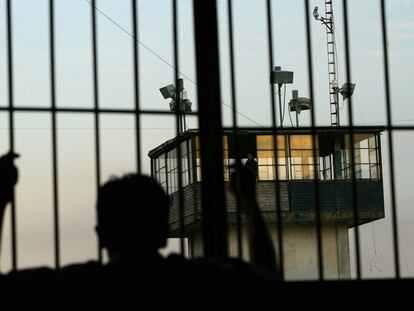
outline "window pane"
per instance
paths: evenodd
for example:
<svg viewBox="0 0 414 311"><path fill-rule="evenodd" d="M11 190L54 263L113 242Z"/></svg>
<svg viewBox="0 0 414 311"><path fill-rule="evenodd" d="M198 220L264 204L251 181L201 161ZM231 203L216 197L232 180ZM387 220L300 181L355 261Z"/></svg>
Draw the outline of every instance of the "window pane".
<svg viewBox="0 0 414 311"><path fill-rule="evenodd" d="M369 148L375 148L377 147L376 140L376 136L373 136L368 139L368 144Z"/></svg>
<svg viewBox="0 0 414 311"><path fill-rule="evenodd" d="M201 167L199 166L197 166L197 182L201 182L202 180Z"/></svg>
<svg viewBox="0 0 414 311"><path fill-rule="evenodd" d="M200 150L200 139L198 135L196 135L195 138L195 146L196 150Z"/></svg>
<svg viewBox="0 0 414 311"><path fill-rule="evenodd" d="M369 149L355 149L355 153L359 154L358 155L358 161L356 157L355 159L355 163L363 163L368 164L369 162Z"/></svg>
<svg viewBox="0 0 414 311"><path fill-rule="evenodd" d="M369 179L370 177L370 168L369 164L362 164L360 165L356 165L355 178L360 179Z"/></svg>
<svg viewBox="0 0 414 311"><path fill-rule="evenodd" d="M312 157L292 157L291 159L291 163L294 164L313 164L314 162L314 158Z"/></svg>
<svg viewBox="0 0 414 311"><path fill-rule="evenodd" d="M271 135L259 135L256 137L257 145L257 149L268 150L272 150L274 146L274 137ZM285 137L281 135L277 135L279 136L276 136L277 144L277 149L284 149L285 147Z"/></svg>
<svg viewBox="0 0 414 311"><path fill-rule="evenodd" d="M368 134L355 134L354 137L354 147L357 148L368 148L368 139L370 135Z"/></svg>
<svg viewBox="0 0 414 311"><path fill-rule="evenodd" d="M313 144L312 135L291 135L290 138L290 149L313 149ZM315 137L316 143L317 145L317 137Z"/></svg>
<svg viewBox="0 0 414 311"><path fill-rule="evenodd" d="M313 150L291 150L291 157L304 157L313 158ZM316 153L316 156L318 156L318 153Z"/></svg>
<svg viewBox="0 0 414 311"><path fill-rule="evenodd" d="M222 149L223 148L225 150L229 149L228 148L228 140L227 135L223 135L222 141L223 145Z"/></svg>
<svg viewBox="0 0 414 311"><path fill-rule="evenodd" d="M264 151L262 150L258 150L257 155L257 156L260 161L260 158L270 158L274 159L275 153L275 151L273 150ZM281 163L281 161L284 161L286 155L285 154L285 150L278 150L276 153L276 154L278 158L278 162Z"/></svg>
<svg viewBox="0 0 414 311"><path fill-rule="evenodd" d="M377 163L378 162L377 157L377 150L375 149L370 149L369 152L369 160L371 164Z"/></svg>
<svg viewBox="0 0 414 311"><path fill-rule="evenodd" d="M370 177L371 179L375 179L379 178L378 169L378 165L371 165L370 168Z"/></svg>
<svg viewBox="0 0 414 311"><path fill-rule="evenodd" d="M259 180L274 180L274 170L275 172L274 166L259 166L258 168Z"/></svg>

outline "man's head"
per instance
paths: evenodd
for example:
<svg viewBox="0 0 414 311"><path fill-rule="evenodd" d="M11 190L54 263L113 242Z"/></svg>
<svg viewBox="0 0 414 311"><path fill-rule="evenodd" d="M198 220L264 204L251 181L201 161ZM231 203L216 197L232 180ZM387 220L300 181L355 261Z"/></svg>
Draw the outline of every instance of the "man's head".
<svg viewBox="0 0 414 311"><path fill-rule="evenodd" d="M99 190L97 206L98 220L97 231L101 247L106 248L110 256L116 255L117 253L138 251L147 252L154 252L158 249L165 246L168 235L168 219L169 201L167 196L161 187L152 179L146 176L135 174L130 174L120 178L112 179L103 185Z"/></svg>
<svg viewBox="0 0 414 311"><path fill-rule="evenodd" d="M247 159L249 160L253 160L254 158L253 154L252 153L248 153L247 155Z"/></svg>

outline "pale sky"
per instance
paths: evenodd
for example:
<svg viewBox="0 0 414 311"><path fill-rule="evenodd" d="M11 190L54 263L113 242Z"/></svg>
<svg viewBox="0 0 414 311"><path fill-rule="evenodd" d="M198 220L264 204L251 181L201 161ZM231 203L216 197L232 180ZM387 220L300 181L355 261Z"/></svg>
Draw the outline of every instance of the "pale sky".
<svg viewBox="0 0 414 311"><path fill-rule="evenodd" d="M53 264L50 117L47 113L15 113L16 150L23 156L18 161L21 177L17 190L17 206L19 267ZM96 184L95 179L93 114L62 114L58 118L59 185L61 215L62 262L67 263L96 258L96 238L94 233ZM238 110L259 124L271 126L268 52L265 1L233 0L237 95ZM353 99L355 124L381 125L386 119L380 12L379 0L349 0L349 14L352 80L357 83ZM90 4L85 0L56 0L56 35L57 105L63 107L93 107L91 47ZM50 106L49 78L48 0L13 0L13 23L15 90L15 106ZM139 5L139 39L145 46L139 44L141 107L145 109L168 109L168 102L163 99L158 89L174 80L172 21L171 0L140 0ZM414 83L414 20L413 16L414 2L410 0L386 0L387 8L393 121L398 125L414 124L414 107L410 104L411 90ZM97 13L100 96L100 106L107 108L133 108L132 38L102 15ZM298 89L300 96L309 96L304 4L302 0L273 1L272 5L274 44L274 64L295 72L294 85L287 88L286 100L290 101L292 89ZM414 148L411 144L412 134L408 132L395 132L394 137L395 166L402 275L414 277L414 245L410 242L414 232L414 213L411 209ZM388 154L388 139L382 135L386 218L360 227L363 277L385 277L393 275ZM135 170L134 116L101 115L102 179ZM311 17L314 76L315 112L318 125L329 125L328 83L325 29ZM193 109L197 109L194 39L191 0L179 0L179 41L180 67ZM142 116L142 155L144 172L149 172L148 151L175 135L175 116ZM227 1L218 0L222 97L224 103L231 105L227 16ZM132 34L130 0L97 0L98 8ZM7 52L5 22L5 0L0 1L0 106L7 106ZM344 82L345 72L342 1L336 0L334 9L337 34L340 84ZM7 271L10 267L9 221L5 221L0 270ZM8 114L0 111L0 153L8 151ZM231 126L231 110L223 105L223 124ZM341 124L347 124L348 111L346 102L341 112ZM324 0L311 0L310 13L317 4L322 14ZM252 126L256 125L238 113L239 125ZM197 128L197 119L188 117L187 126ZM301 121L303 125L309 124L309 113L302 113ZM288 117L283 125L289 126ZM351 248L354 242L350 234Z"/></svg>

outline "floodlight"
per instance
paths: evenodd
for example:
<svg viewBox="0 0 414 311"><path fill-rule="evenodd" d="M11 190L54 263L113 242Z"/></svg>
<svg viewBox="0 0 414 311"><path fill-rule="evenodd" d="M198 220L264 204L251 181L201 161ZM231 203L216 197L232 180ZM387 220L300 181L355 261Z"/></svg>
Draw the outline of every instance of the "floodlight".
<svg viewBox="0 0 414 311"><path fill-rule="evenodd" d="M176 102L173 100L171 100L170 104L169 102L170 110L171 112L175 112L176 110Z"/></svg>
<svg viewBox="0 0 414 311"><path fill-rule="evenodd" d="M192 111L191 106L192 106L192 102L191 101L187 99L183 99L181 102L184 107L183 107L185 112L190 112Z"/></svg>
<svg viewBox="0 0 414 311"><path fill-rule="evenodd" d="M176 95L176 89L174 85L172 84L171 84L159 89L165 100L166 99L170 98L174 99Z"/></svg>
<svg viewBox="0 0 414 311"><path fill-rule="evenodd" d="M356 84L354 83L344 83L341 89L339 89L339 91L343 97L344 100L352 96L353 95Z"/></svg>
<svg viewBox="0 0 414 311"><path fill-rule="evenodd" d="M291 111L295 111L299 113L303 110L310 110L311 106L311 100L308 98L302 97L298 97L298 90L293 90L292 93L292 98L289 103L289 110Z"/></svg>
<svg viewBox="0 0 414 311"><path fill-rule="evenodd" d="M186 112L190 112L192 111L191 107L192 105L191 101L187 97L187 92L184 88L184 83L183 79L177 79L176 86L173 84L171 84L159 89L165 100L166 99L171 98L171 101L169 102L170 112L178 112L181 114L179 118L179 132L181 133L185 132L186 128L186 123L185 116ZM179 107L177 104L178 101Z"/></svg>
<svg viewBox="0 0 414 311"><path fill-rule="evenodd" d="M289 111L295 111L296 113L296 124L298 128L299 126L299 115L301 111L306 110L310 110L311 108L311 101L309 98L301 97L298 96L298 90L293 90L292 93L292 98L289 103Z"/></svg>
<svg viewBox="0 0 414 311"><path fill-rule="evenodd" d="M319 20L318 6L315 6L313 13L313 15L315 19L315 20Z"/></svg>
<svg viewBox="0 0 414 311"><path fill-rule="evenodd" d="M275 83L280 85L285 84L292 84L293 82L293 72L289 71L283 71L280 66L276 66L274 71L272 71L271 76L271 83Z"/></svg>
<svg viewBox="0 0 414 311"><path fill-rule="evenodd" d="M180 102L180 112L190 112L192 111L191 106L192 106L192 102L190 100L186 99L182 99ZM173 100L169 103L170 109L170 111L175 112L176 112L177 106L176 102L177 101Z"/></svg>

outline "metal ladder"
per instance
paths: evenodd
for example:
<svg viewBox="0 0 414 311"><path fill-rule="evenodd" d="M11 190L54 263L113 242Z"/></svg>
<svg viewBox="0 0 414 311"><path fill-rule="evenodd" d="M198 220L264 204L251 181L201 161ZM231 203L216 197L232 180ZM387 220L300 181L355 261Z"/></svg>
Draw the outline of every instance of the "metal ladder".
<svg viewBox="0 0 414 311"><path fill-rule="evenodd" d="M330 110L331 126L340 126L339 114L338 97L338 92L334 89L338 87L337 74L336 54L335 43L335 31L333 15L333 9L332 0L325 0L325 19L326 25L327 45L328 61L329 81L330 103Z"/></svg>

